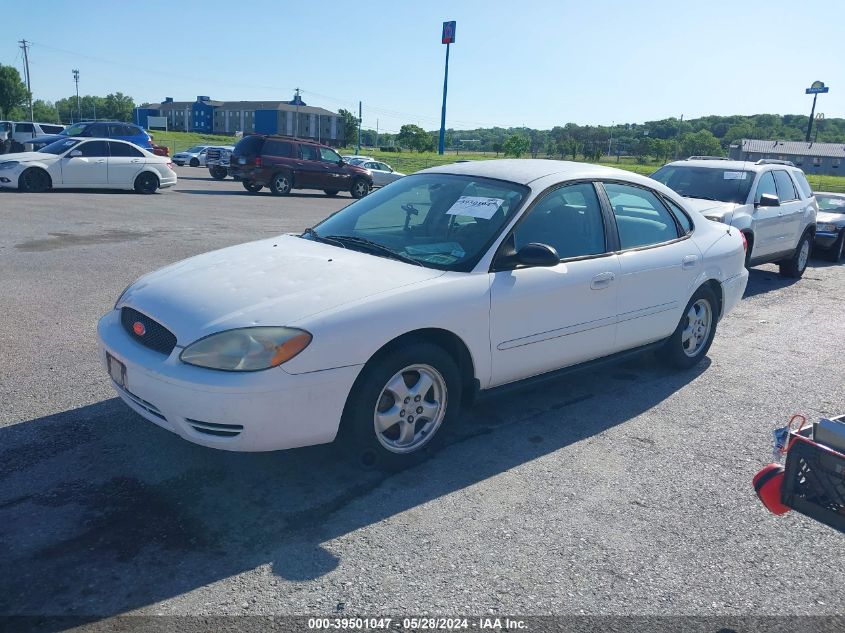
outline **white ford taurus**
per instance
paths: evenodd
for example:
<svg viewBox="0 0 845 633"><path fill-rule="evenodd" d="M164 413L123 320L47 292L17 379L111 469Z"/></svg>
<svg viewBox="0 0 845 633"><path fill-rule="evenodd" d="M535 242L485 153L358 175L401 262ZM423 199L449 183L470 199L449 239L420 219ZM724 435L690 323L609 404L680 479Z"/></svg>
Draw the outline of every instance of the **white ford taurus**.
<svg viewBox="0 0 845 633"><path fill-rule="evenodd" d="M367 461L388 465L405 462L435 445L458 415L460 405L477 392L654 347L679 369L700 362L712 343L718 320L740 301L749 275L744 267L744 241L737 229L709 221L687 207L677 194L653 180L627 172L583 164L541 160L499 160L446 165L407 176L341 210L302 235L286 235L203 254L146 275L128 287L98 325L103 362L120 397L141 416L193 442L215 448L244 451L273 450L329 442L339 435Z"/></svg>

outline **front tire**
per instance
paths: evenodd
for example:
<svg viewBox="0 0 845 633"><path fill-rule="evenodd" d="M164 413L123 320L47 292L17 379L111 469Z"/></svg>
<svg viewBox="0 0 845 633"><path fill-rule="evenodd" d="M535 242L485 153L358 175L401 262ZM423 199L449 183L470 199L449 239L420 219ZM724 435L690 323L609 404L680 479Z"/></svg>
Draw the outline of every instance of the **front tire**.
<svg viewBox="0 0 845 633"><path fill-rule="evenodd" d="M802 236L792 256L787 260L779 264L779 271L782 276L798 279L801 278L807 266L811 250L811 236L809 232L805 232Z"/></svg>
<svg viewBox="0 0 845 633"><path fill-rule="evenodd" d="M199 167L200 163L198 159L196 158L192 158L190 161L189 165L192 167Z"/></svg>
<svg viewBox="0 0 845 633"><path fill-rule="evenodd" d="M243 180L242 183L244 189L251 193L256 193L260 191L263 187L262 185L247 180Z"/></svg>
<svg viewBox="0 0 845 633"><path fill-rule="evenodd" d="M224 180L228 175L226 169L218 166L215 166L208 170L212 178L216 180Z"/></svg>
<svg viewBox="0 0 845 633"><path fill-rule="evenodd" d="M839 236L830 249L824 252L824 257L831 262L838 263L842 257L845 246L845 229L842 229Z"/></svg>
<svg viewBox="0 0 845 633"><path fill-rule="evenodd" d="M393 470L415 464L429 456L441 445L448 430L455 423L461 400L462 383L458 366L452 357L440 347L431 343L419 342L391 350L372 359L355 382L347 400L342 423L341 441L346 442L355 459L364 467Z"/></svg>
<svg viewBox="0 0 845 633"><path fill-rule="evenodd" d="M279 196L286 196L291 192L292 186L292 180L290 174L283 172L281 172L274 175L270 183L270 189L273 194Z"/></svg>
<svg viewBox="0 0 845 633"><path fill-rule="evenodd" d="M689 301L675 331L662 347L661 354L668 363L679 369L689 369L698 363L707 353L712 343L715 334L718 315L717 300L712 290L706 286L701 286Z"/></svg>
<svg viewBox="0 0 845 633"><path fill-rule="evenodd" d="M353 182L351 186L350 192L352 197L356 199L362 198L369 194L371 188L369 183L362 178L356 178Z"/></svg>
<svg viewBox="0 0 845 633"><path fill-rule="evenodd" d="M42 169L33 167L25 170L19 177L18 186L19 191L27 193L40 193L48 190L52 187L51 179L48 173Z"/></svg>
<svg viewBox="0 0 845 633"><path fill-rule="evenodd" d="M137 176L134 185L134 189L137 193L147 195L155 193L159 187L159 180L155 175L149 172L143 172Z"/></svg>

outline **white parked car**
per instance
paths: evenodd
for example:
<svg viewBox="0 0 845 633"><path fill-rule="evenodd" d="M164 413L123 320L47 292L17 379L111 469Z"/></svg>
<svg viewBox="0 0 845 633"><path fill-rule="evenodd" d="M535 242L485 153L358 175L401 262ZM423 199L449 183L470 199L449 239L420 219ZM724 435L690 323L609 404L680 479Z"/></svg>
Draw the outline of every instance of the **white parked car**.
<svg viewBox="0 0 845 633"><path fill-rule="evenodd" d="M807 266L816 228L818 206L803 171L790 162L768 159L753 162L694 157L690 159L668 163L651 176L687 199L687 203L709 219L731 225L741 230L748 243L747 267L772 262L778 263L781 276L800 278Z"/></svg>
<svg viewBox="0 0 845 633"><path fill-rule="evenodd" d="M687 369L707 354L720 318L739 302L748 280L740 231L705 219L662 184L633 173L585 164L542 160L499 160L440 166L413 174L348 206L301 235L284 235L200 255L144 276L128 287L97 325L102 361L119 396L138 414L194 443L226 450L263 451L330 442L338 435L366 462L389 466L406 463L433 446L458 419L459 407L477 392L556 373L563 369L656 347L675 366Z"/></svg>
<svg viewBox="0 0 845 633"><path fill-rule="evenodd" d="M362 162L367 161L371 161L375 159L369 156L359 155L342 155L341 158L346 162L352 165L356 165Z"/></svg>
<svg viewBox="0 0 845 633"><path fill-rule="evenodd" d="M386 163L372 160L373 161L365 161L357 163L358 166L371 170L373 181L373 186L378 187L384 186L404 176L406 174L396 171Z"/></svg>
<svg viewBox="0 0 845 633"><path fill-rule="evenodd" d="M30 140L35 137L46 135L58 134L64 130L66 126L58 124L27 122L0 121L0 154L10 153L24 151L24 145Z"/></svg>
<svg viewBox="0 0 845 633"><path fill-rule="evenodd" d="M198 167L206 165L207 152L208 148L213 146L198 145L181 152L176 153L173 155L172 160L176 165L181 166L187 164L192 167Z"/></svg>
<svg viewBox="0 0 845 633"><path fill-rule="evenodd" d="M37 151L3 155L0 159L0 188L15 188L23 192L41 192L51 189L68 188L133 189L139 193L150 194L161 188L176 185L177 176L170 166L170 158L157 156L129 142L113 139L63 138Z"/></svg>

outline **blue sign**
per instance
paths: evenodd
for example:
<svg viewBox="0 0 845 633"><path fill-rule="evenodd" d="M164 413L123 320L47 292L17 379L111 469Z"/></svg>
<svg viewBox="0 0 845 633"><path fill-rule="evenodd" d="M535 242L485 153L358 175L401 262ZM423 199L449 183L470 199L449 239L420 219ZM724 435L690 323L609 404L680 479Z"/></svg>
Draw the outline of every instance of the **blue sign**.
<svg viewBox="0 0 845 633"><path fill-rule="evenodd" d="M455 42L456 21L443 22L442 35L442 44L450 44Z"/></svg>
<svg viewBox="0 0 845 633"><path fill-rule="evenodd" d="M805 94L814 94L825 93L829 92L829 88L825 86L824 82L818 81L814 81L810 88L805 89Z"/></svg>

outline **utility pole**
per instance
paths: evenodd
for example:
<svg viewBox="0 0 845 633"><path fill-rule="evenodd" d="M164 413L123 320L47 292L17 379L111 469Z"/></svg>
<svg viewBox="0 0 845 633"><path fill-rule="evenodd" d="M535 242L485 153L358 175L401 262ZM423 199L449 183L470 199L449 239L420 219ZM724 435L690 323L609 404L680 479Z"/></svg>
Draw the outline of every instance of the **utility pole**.
<svg viewBox="0 0 845 633"><path fill-rule="evenodd" d="M441 43L446 45L446 56L444 76L443 93L441 116L441 124L439 136L439 142L438 153L442 156L445 152L445 131L446 105L448 81L448 68L450 44L455 42L456 21L449 22L444 22L442 30Z"/></svg>
<svg viewBox="0 0 845 633"><path fill-rule="evenodd" d="M81 109L79 91L79 69L73 69L72 72L76 86L77 115L77 121L81 120Z"/></svg>
<svg viewBox="0 0 845 633"><path fill-rule="evenodd" d="M377 148L379 145L378 141L379 131L379 119L377 118L376 130L376 134L375 145Z"/></svg>
<svg viewBox="0 0 845 633"><path fill-rule="evenodd" d="M610 130L610 134L608 144L608 158L611 154L612 140L613 128L615 124L615 121L613 121Z"/></svg>
<svg viewBox="0 0 845 633"><path fill-rule="evenodd" d="M362 112L362 103L363 102L359 101L359 106L358 129L358 136L357 143L356 154L360 154L361 142L361 134Z"/></svg>
<svg viewBox="0 0 845 633"><path fill-rule="evenodd" d="M676 137L676 144L675 159L677 159L679 155L680 151L680 138L684 115L682 113L680 120L678 130Z"/></svg>
<svg viewBox="0 0 845 633"><path fill-rule="evenodd" d="M30 122L34 121L33 107L31 85L30 73L28 59L28 50L29 42L24 39L19 41L20 47L23 51L25 63L25 75L28 93L28 101L30 113ZM35 136L34 127L33 129L33 137Z"/></svg>
<svg viewBox="0 0 845 633"><path fill-rule="evenodd" d="M294 130L294 134L295 138L298 138L299 111L299 105L301 100L300 97L300 89L297 87L295 90L295 95L294 99L296 108L296 117Z"/></svg>

